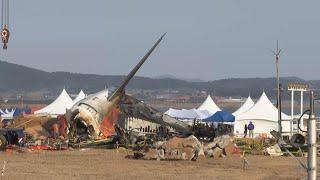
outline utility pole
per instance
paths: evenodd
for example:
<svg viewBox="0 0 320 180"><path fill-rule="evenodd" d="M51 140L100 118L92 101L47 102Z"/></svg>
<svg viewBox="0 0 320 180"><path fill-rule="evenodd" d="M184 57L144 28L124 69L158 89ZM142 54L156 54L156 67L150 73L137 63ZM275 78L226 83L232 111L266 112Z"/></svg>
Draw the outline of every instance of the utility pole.
<svg viewBox="0 0 320 180"><path fill-rule="evenodd" d="M279 59L281 51L281 49L279 49L278 43L278 39L276 45L276 51L273 51L274 54L276 59L276 70L277 86L277 101L278 117L278 130L281 136L282 139L282 128L281 121L280 100L280 88L279 71Z"/></svg>
<svg viewBox="0 0 320 180"><path fill-rule="evenodd" d="M316 131L316 121L314 109L314 102L315 100L313 91L310 91L310 116L308 122L308 146L308 157L307 162L308 180L316 180L317 178L317 147L316 140L317 142Z"/></svg>

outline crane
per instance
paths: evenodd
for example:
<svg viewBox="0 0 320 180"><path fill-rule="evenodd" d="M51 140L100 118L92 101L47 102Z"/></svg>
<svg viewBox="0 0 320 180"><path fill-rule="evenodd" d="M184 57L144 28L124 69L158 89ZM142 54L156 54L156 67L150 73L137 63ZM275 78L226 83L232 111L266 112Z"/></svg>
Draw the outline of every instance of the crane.
<svg viewBox="0 0 320 180"><path fill-rule="evenodd" d="M1 37L3 44L3 49L7 49L7 44L9 40L10 35L9 28L9 0L2 0L2 16Z"/></svg>

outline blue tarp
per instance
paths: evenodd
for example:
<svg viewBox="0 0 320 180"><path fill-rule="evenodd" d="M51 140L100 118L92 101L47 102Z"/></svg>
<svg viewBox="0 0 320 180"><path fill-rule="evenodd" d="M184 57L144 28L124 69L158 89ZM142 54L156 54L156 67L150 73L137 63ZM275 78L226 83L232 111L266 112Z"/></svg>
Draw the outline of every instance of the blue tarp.
<svg viewBox="0 0 320 180"><path fill-rule="evenodd" d="M32 111L31 108L30 108L27 106L23 108L22 107L21 112L27 114L31 114Z"/></svg>
<svg viewBox="0 0 320 180"><path fill-rule="evenodd" d="M22 112L20 108L16 108L13 114L14 117L19 116Z"/></svg>
<svg viewBox="0 0 320 180"><path fill-rule="evenodd" d="M32 112L31 108L25 108L24 110L25 114L31 114Z"/></svg>
<svg viewBox="0 0 320 180"><path fill-rule="evenodd" d="M31 109L29 107L25 107L23 108L15 108L15 110L13 116L15 117L20 115L24 113L25 114L31 114Z"/></svg>
<svg viewBox="0 0 320 180"><path fill-rule="evenodd" d="M17 107L14 111L13 116L15 117L20 115L21 114L21 110L18 108Z"/></svg>
<svg viewBox="0 0 320 180"><path fill-rule="evenodd" d="M230 113L226 111L217 111L216 113L209 117L204 120L204 121L209 122L234 122L235 120L235 116L234 116Z"/></svg>

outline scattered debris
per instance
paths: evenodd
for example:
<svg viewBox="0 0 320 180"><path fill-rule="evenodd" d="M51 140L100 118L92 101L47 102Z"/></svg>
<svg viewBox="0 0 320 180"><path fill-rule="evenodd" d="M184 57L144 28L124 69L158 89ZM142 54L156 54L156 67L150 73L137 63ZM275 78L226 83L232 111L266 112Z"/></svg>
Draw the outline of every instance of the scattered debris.
<svg viewBox="0 0 320 180"><path fill-rule="evenodd" d="M3 165L1 173L1 176L5 176L4 175L6 168L7 161L5 161L4 160Z"/></svg>
<svg viewBox="0 0 320 180"><path fill-rule="evenodd" d="M200 142L195 136L191 135L191 136L185 138L175 137L172 138L167 141L158 141L154 143L152 147L148 148L145 150L143 158L146 159L154 159L161 160L159 159L176 160L196 160L200 157L204 157L203 149L203 145Z"/></svg>
<svg viewBox="0 0 320 180"><path fill-rule="evenodd" d="M243 151L243 153L241 157L243 161L242 160L243 164L243 170L244 170L248 169L249 165L249 161L246 159L245 155L245 151Z"/></svg>
<svg viewBox="0 0 320 180"><path fill-rule="evenodd" d="M223 157L227 155L227 154L231 154L234 150L234 144L233 144L231 136L227 135L221 135L223 136L216 137L211 143L207 144L204 148L204 153L206 157ZM230 145L229 148L225 148L229 145ZM227 151L225 150L228 149Z"/></svg>
<svg viewBox="0 0 320 180"><path fill-rule="evenodd" d="M277 144L274 145L267 148L266 149L267 154L271 156L282 156L283 154L283 153L279 145Z"/></svg>
<svg viewBox="0 0 320 180"><path fill-rule="evenodd" d="M24 131L23 129L13 128L0 128L0 150L4 151L7 147L8 146L16 145L20 146L20 147L24 145Z"/></svg>
<svg viewBox="0 0 320 180"><path fill-rule="evenodd" d="M151 159L162 160L191 160L195 161L199 159L214 157L223 157L234 152L234 145L231 136L227 135L220 136L214 139L214 141L204 145L194 136L192 135L187 137L173 137L167 140L159 141L155 141L150 147L146 147L143 151L136 152L133 156L135 158Z"/></svg>

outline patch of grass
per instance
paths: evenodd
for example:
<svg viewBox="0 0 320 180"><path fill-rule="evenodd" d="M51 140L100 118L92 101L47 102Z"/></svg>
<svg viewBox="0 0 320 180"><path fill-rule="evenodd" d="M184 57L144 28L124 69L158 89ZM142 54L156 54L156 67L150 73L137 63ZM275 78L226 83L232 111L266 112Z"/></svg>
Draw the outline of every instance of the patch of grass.
<svg viewBox="0 0 320 180"><path fill-rule="evenodd" d="M275 144L275 140L271 139L262 139L254 138L256 139L240 138L236 138L235 141L236 145L245 152L249 154L263 154L265 149L266 148Z"/></svg>

